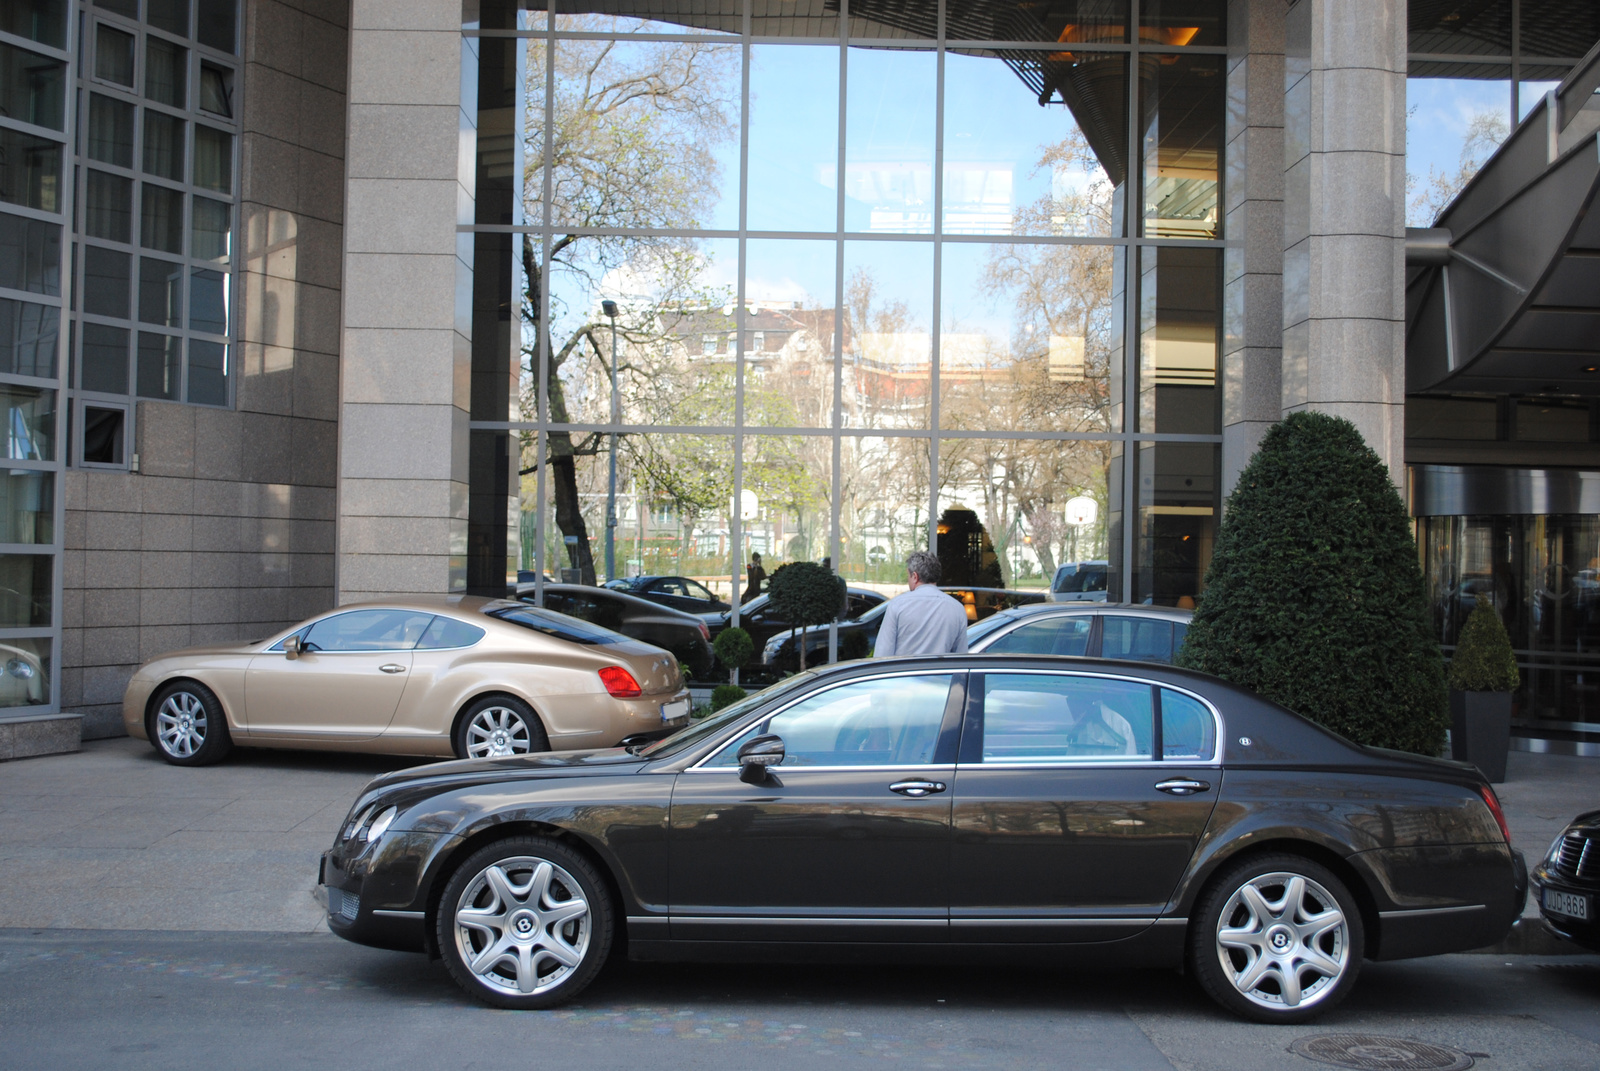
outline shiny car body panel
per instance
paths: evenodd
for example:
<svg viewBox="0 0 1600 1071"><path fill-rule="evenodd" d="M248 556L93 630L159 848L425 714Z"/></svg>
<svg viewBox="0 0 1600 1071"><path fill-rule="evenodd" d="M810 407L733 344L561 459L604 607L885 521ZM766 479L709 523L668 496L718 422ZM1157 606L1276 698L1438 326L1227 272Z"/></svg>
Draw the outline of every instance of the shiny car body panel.
<svg viewBox="0 0 1600 1071"><path fill-rule="evenodd" d="M1558 935L1592 951L1600 952L1600 809L1578 815L1562 830L1544 857L1533 869L1531 882L1545 925ZM1587 902L1587 920L1547 908L1543 896L1545 890L1582 898Z"/></svg>
<svg viewBox="0 0 1600 1071"><path fill-rule="evenodd" d="M693 746L638 755L605 750L429 767L377 778L354 803L350 823L373 807L396 806L400 817L376 846L341 836L324 858L323 882L361 905L350 917L330 914L330 927L353 941L428 950L438 892L455 864L480 845L516 832L559 836L591 853L613 882L632 957L645 959L737 959L759 954L797 960L884 955L1015 959L1047 949L1092 957L1114 947L1122 963L1180 963L1189 913L1217 870L1251 850L1295 850L1335 868L1359 900L1374 957L1395 958L1479 947L1497 940L1521 911L1527 877L1480 794L1481 778L1472 766L1357 747L1282 709L1209 677L1163 666L1082 659L957 656L843 664L780 687ZM1177 689L1208 704L1220 732L1216 756L1200 760L993 765L968 750L975 730L968 705L976 674L1006 670L1098 676ZM930 761L914 766L778 766L773 784L751 785L711 757L751 725L827 687L895 674L951 675L948 706ZM889 790L908 775L949 788L917 799ZM1202 782L1206 791L1185 797L1154 790L1175 778ZM404 839L403 860L389 843Z"/></svg>

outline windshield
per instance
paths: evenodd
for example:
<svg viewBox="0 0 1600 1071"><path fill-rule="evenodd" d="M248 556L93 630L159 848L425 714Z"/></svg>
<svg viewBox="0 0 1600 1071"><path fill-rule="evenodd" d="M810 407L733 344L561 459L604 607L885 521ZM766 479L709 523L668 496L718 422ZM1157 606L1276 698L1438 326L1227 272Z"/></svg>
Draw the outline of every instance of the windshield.
<svg viewBox="0 0 1600 1071"><path fill-rule="evenodd" d="M1077 566L1063 566L1057 573L1053 587L1054 591L1062 593L1107 591L1107 565L1084 564Z"/></svg>
<svg viewBox="0 0 1600 1071"><path fill-rule="evenodd" d="M787 678L699 721L693 722L674 735L652 742L634 753L651 758L668 757L680 753L704 740L756 707L809 681L816 676L816 671L808 671Z"/></svg>
<svg viewBox="0 0 1600 1071"><path fill-rule="evenodd" d="M1015 615L1002 611L991 616L969 627L967 633L969 648L980 639L1012 623L1015 619Z"/></svg>
<svg viewBox="0 0 1600 1071"><path fill-rule="evenodd" d="M487 615L551 637L586 645L615 644L629 642L629 638L617 632L562 614L521 603L497 602L486 605L481 611Z"/></svg>

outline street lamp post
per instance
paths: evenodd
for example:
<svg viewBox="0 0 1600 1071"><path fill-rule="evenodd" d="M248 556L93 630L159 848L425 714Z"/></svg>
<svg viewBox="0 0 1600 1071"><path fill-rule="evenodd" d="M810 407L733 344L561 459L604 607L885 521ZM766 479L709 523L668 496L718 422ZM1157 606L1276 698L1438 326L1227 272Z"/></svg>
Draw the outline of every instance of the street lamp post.
<svg viewBox="0 0 1600 1071"><path fill-rule="evenodd" d="M615 532L617 524L616 503L617 479L617 432L611 431L609 447L609 472L606 519L605 550L605 573L607 581L615 579ZM618 363L616 318L619 306L613 301L606 300L602 302L602 311L611 321L610 397L611 401L610 421L614 428L620 422L620 411L617 376Z"/></svg>

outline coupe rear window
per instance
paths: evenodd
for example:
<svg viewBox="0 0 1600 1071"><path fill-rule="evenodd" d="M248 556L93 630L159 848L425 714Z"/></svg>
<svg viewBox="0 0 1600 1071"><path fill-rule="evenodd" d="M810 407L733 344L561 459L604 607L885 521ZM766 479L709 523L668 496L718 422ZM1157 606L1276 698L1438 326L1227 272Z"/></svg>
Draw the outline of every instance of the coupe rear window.
<svg viewBox="0 0 1600 1071"><path fill-rule="evenodd" d="M483 608L485 614L536 632L571 642L588 645L615 644L627 642L629 637L566 615L522 604L493 603Z"/></svg>

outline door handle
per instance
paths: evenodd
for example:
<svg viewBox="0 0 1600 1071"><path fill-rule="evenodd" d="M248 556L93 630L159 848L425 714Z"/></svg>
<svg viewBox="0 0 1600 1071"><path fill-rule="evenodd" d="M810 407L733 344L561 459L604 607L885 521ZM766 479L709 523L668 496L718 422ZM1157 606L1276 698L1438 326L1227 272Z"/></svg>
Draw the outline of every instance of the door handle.
<svg viewBox="0 0 1600 1071"><path fill-rule="evenodd" d="M405 667L402 665L391 663L379 667L382 672L389 673L400 673L405 671Z"/></svg>
<svg viewBox="0 0 1600 1071"><path fill-rule="evenodd" d="M1156 784L1155 789L1175 795L1184 796L1191 795L1209 790L1211 786L1208 782L1188 779L1170 779Z"/></svg>
<svg viewBox="0 0 1600 1071"><path fill-rule="evenodd" d="M922 780L908 780L895 783L889 786L890 790L910 797L920 797L945 791L946 785L942 782Z"/></svg>

